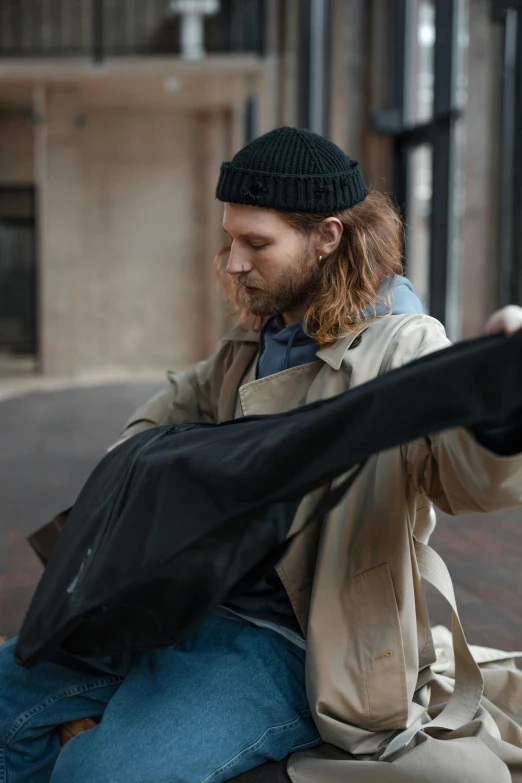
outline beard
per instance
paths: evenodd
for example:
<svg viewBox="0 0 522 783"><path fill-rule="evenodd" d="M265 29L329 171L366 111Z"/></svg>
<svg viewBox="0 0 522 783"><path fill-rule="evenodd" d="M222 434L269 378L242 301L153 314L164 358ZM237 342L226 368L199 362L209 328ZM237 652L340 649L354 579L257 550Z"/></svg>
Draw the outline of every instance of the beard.
<svg viewBox="0 0 522 783"><path fill-rule="evenodd" d="M238 285L254 288L257 290L250 294L242 289L240 295L241 306L246 310L256 316L266 317L300 309L306 305L317 291L321 275L319 267L309 253L304 253L285 266L275 281L269 285L263 281L257 281L253 274L237 275L236 281Z"/></svg>

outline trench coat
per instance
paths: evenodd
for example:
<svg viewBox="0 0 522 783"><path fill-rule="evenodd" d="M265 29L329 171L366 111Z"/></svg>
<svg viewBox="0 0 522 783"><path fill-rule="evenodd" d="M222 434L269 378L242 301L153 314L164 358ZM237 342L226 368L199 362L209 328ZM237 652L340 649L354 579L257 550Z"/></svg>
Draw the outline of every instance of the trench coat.
<svg viewBox="0 0 522 783"><path fill-rule="evenodd" d="M311 710L324 745L292 756L287 770L294 783L406 783L463 783L522 783L522 672L515 667L514 658L520 653L468 647L459 619L450 576L441 558L427 544L435 523L434 504L451 515L491 511L522 504L522 455L497 456L478 444L470 432L459 427L372 456L347 496L325 519L297 535L277 569L307 642L306 685ZM259 335L236 328L222 340L215 353L184 373L168 372L169 386L135 411L124 429L123 438L155 425L199 420L222 421L236 416L275 413L336 395L413 360L450 345L442 325L427 315L386 316L360 325L357 331L318 351L316 361L255 380ZM421 580L425 579L439 589L452 607L453 634L439 628L431 631ZM301 529L319 492L303 499L289 534Z"/></svg>

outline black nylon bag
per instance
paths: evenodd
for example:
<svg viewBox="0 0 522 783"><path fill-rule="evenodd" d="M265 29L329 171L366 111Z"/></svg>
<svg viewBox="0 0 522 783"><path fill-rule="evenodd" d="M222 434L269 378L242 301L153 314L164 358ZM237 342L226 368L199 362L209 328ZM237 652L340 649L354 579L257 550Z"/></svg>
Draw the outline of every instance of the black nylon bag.
<svg viewBox="0 0 522 783"><path fill-rule="evenodd" d="M245 588L286 550L288 533L299 501L307 494L362 464L370 455L446 428L486 422L510 415L522 407L522 331L511 337L492 337L463 342L419 360L336 397L277 415L248 417L218 424L162 426L137 435L105 456L89 478L71 512L35 592L17 641L17 661L28 666L60 649L87 656L173 645L200 624L239 584ZM320 516L341 497L351 480L325 498L315 517Z"/></svg>

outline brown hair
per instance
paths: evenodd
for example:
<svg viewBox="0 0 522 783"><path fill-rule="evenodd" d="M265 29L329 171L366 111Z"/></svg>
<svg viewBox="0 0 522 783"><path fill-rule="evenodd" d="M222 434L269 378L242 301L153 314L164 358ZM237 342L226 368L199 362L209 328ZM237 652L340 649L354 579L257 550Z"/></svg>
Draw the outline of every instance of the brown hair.
<svg viewBox="0 0 522 783"><path fill-rule="evenodd" d="M333 343L342 335L357 329L362 321L377 317L376 304L384 304L391 310L389 298L393 276L402 272L403 223L388 197L377 191L370 191L367 197L355 206L336 212L330 215L339 219L344 228L339 245L335 252L321 263L319 283L304 318L304 330L323 346ZM234 312L239 313L239 324L244 328L260 329L262 321L248 313L241 312L238 287L226 272L229 248L225 247L217 255L214 261L215 271L223 286L226 298L234 307ZM321 232L321 224L329 215L318 213L286 212L277 213L291 225L307 234L315 230ZM384 278L390 278L390 288L383 293L381 286Z"/></svg>

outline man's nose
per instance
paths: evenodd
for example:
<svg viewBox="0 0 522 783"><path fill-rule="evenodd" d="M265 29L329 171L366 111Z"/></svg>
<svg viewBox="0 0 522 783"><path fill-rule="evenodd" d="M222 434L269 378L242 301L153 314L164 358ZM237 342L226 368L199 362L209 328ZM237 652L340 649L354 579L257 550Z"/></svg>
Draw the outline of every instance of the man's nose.
<svg viewBox="0 0 522 783"><path fill-rule="evenodd" d="M240 247L239 247L233 242L230 249L228 261L226 269L227 273L231 275L236 275L249 273L252 269L252 265L245 256L245 254Z"/></svg>

